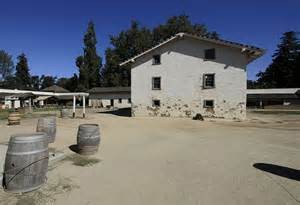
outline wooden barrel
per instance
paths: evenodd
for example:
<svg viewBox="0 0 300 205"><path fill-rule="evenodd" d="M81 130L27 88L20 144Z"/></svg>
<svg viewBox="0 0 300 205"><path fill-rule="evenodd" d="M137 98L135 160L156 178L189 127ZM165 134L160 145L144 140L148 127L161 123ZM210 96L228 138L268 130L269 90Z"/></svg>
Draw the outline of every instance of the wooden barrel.
<svg viewBox="0 0 300 205"><path fill-rule="evenodd" d="M48 141L49 143L53 143L55 141L56 133L56 118L54 117L48 117L46 118L40 118L38 121L36 129L37 132L42 132L46 133L48 137Z"/></svg>
<svg viewBox="0 0 300 205"><path fill-rule="evenodd" d="M19 125L21 120L21 116L19 112L11 112L13 113L9 113L8 120L8 124L11 125Z"/></svg>
<svg viewBox="0 0 300 205"><path fill-rule="evenodd" d="M69 113L68 109L62 108L60 112L61 116L61 118L68 118L69 117Z"/></svg>
<svg viewBox="0 0 300 205"><path fill-rule="evenodd" d="M48 141L46 133L33 133L31 134L23 134L15 135L11 136L9 143L5 161L4 172L4 179L3 184L6 191L16 193L24 192L28 192L39 188L46 180L46 172L47 174L49 156L48 149Z"/></svg>
<svg viewBox="0 0 300 205"><path fill-rule="evenodd" d="M98 150L99 145L100 141L100 135L99 126L96 124L81 124L78 129L77 138L78 153L84 155L90 155L96 153Z"/></svg>

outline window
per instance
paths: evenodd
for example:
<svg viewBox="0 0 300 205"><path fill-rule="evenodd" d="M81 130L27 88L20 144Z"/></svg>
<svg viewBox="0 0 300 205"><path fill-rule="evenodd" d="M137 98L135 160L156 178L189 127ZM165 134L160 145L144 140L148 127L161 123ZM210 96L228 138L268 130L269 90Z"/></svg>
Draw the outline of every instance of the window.
<svg viewBox="0 0 300 205"><path fill-rule="evenodd" d="M131 103L131 98L128 98L128 103Z"/></svg>
<svg viewBox="0 0 300 205"><path fill-rule="evenodd" d="M213 108L214 106L214 101L212 100L204 100L204 105L203 103L204 108Z"/></svg>
<svg viewBox="0 0 300 205"><path fill-rule="evenodd" d="M160 90L161 88L161 78L159 77L153 77L152 80L152 90Z"/></svg>
<svg viewBox="0 0 300 205"><path fill-rule="evenodd" d="M152 102L152 106L155 107L160 107L160 100L153 100Z"/></svg>
<svg viewBox="0 0 300 205"><path fill-rule="evenodd" d="M215 74L204 74L203 77L203 88L207 89L208 88L214 88L215 86Z"/></svg>
<svg viewBox="0 0 300 205"><path fill-rule="evenodd" d="M153 65L157 65L161 64L161 55L153 55Z"/></svg>
<svg viewBox="0 0 300 205"><path fill-rule="evenodd" d="M119 101L117 102L122 103L122 99L121 98L117 100Z"/></svg>
<svg viewBox="0 0 300 205"><path fill-rule="evenodd" d="M215 53L215 49L214 48L212 49L206 49L205 52L205 59L210 60L214 60L216 58Z"/></svg>

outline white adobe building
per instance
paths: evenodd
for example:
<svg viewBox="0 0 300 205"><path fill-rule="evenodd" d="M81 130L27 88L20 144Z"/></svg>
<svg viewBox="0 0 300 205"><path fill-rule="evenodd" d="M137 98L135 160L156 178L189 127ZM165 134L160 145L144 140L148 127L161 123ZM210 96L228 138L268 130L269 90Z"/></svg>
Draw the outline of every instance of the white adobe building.
<svg viewBox="0 0 300 205"><path fill-rule="evenodd" d="M246 87L247 75L246 68L248 64L257 58L263 55L264 50L256 47L228 41L214 39L182 33L179 33L154 47L120 64L120 66L131 64L131 84L132 116L149 116L192 117L198 113L206 117L212 117L234 119L246 119Z"/></svg>

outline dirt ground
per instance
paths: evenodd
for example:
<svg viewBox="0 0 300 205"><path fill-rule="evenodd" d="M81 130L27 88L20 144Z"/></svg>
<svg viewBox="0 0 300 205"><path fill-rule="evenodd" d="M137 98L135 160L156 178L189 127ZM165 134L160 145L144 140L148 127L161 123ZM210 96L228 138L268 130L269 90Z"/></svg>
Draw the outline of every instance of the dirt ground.
<svg viewBox="0 0 300 205"><path fill-rule="evenodd" d="M173 205L178 204L266 204L300 204L300 115L268 114L249 113L247 122L234 122L207 118L204 122L187 119L155 118L134 118L117 116L112 114L95 113L90 115L85 119L57 119L58 129L56 142L50 145L51 149L62 150L67 154L67 158L50 168L47 182L40 190L21 195L11 194L0 191L0 204L73 204L84 205L103 204L107 205L114 204L130 205L151 204ZM83 157L72 152L68 146L75 144L77 128L80 123L99 123L101 130L101 145L98 153L90 157ZM0 143L7 142L11 134L30 132L34 131L37 119L25 119L20 126L8 127L5 121L0 121Z"/></svg>

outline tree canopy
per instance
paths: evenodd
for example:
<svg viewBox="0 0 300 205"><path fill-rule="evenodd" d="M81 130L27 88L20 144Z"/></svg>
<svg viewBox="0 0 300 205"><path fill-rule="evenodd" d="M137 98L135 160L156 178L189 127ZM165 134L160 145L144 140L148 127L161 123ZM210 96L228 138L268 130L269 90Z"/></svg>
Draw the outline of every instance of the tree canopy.
<svg viewBox="0 0 300 205"><path fill-rule="evenodd" d="M3 50L0 50L0 81L2 81L6 79L7 77L12 76L14 69L14 64L12 58L12 56L8 54L8 53Z"/></svg>
<svg viewBox="0 0 300 205"><path fill-rule="evenodd" d="M281 38L281 41L277 47L277 49L273 55L272 63L268 66L264 72L259 72L257 75L258 78L257 83L261 88L287 88L300 87L300 63L299 65L300 57L300 44L298 36L297 38L297 33L293 31L288 31L290 32L285 32Z"/></svg>
<svg viewBox="0 0 300 205"><path fill-rule="evenodd" d="M29 70L28 62L25 54L23 53L19 56L18 57L18 62L16 66L16 71L15 75L16 79L16 87L19 89L30 89L31 87L31 76Z"/></svg>
<svg viewBox="0 0 300 205"><path fill-rule="evenodd" d="M96 35L93 22L89 22L87 30L85 35L84 36L84 54L76 58L76 65L79 69L79 90L87 90L93 87L101 85L100 84L100 70L102 66L102 61L101 57L97 54L96 45L97 44Z"/></svg>

